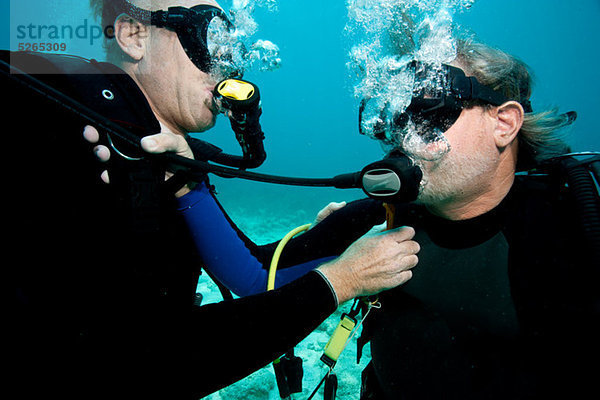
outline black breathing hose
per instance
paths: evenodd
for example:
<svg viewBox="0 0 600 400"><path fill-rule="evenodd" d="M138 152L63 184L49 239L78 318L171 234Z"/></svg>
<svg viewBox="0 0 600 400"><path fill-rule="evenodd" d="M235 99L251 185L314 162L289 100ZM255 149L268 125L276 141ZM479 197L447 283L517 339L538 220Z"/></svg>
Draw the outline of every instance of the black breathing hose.
<svg viewBox="0 0 600 400"><path fill-rule="evenodd" d="M561 165L565 170L568 185L577 201L578 214L582 228L590 249L596 262L595 265L600 265L600 198L598 195L597 183L594 179L592 169L599 173L600 167L600 156L591 162L580 162L573 158L567 157L560 161Z"/></svg>

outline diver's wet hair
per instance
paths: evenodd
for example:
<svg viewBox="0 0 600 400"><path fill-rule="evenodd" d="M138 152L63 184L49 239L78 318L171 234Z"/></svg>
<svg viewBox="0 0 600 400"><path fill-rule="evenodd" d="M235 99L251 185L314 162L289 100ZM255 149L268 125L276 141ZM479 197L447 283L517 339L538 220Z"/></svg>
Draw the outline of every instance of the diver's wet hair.
<svg viewBox="0 0 600 400"><path fill-rule="evenodd" d="M533 78L529 68L523 61L502 51L470 39L458 39L456 60L467 75L475 76L481 83L501 92L509 99L517 101L522 104L526 112L521 130L519 134L519 161L517 166L519 170L528 169L549 158L570 151L569 146L564 142L560 130L572 122L556 109L537 111L531 109L530 97L532 92Z"/></svg>
<svg viewBox="0 0 600 400"><path fill-rule="evenodd" d="M100 23L104 32L108 27L112 27L118 15L119 15L124 11L119 9L116 2L112 0L90 0L90 7L94 16ZM105 35L103 46L106 54L109 59L111 59L111 54L119 47L115 39Z"/></svg>

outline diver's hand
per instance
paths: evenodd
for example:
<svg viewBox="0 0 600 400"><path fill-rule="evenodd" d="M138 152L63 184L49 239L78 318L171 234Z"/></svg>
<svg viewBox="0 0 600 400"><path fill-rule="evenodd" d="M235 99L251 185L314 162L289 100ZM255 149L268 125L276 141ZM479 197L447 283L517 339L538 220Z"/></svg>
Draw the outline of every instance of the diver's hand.
<svg viewBox="0 0 600 400"><path fill-rule="evenodd" d="M412 276L411 268L417 265L418 261L419 244L412 239L415 233L414 229L410 227L404 227L382 232L385 228L385 224L377 226L354 243L338 258L317 268L327 277L334 289L340 304L355 297L372 295L400 285L408 281Z"/></svg>
<svg viewBox="0 0 600 400"><path fill-rule="evenodd" d="M83 133L83 137L89 142L93 144L99 142L100 137L98 131L94 127L90 126L85 126ZM102 145L96 145L93 150L96 157L99 161L103 162L107 162L110 158L110 151L106 146ZM101 175L101 180L108 184L109 180L108 171L104 170Z"/></svg>
<svg viewBox="0 0 600 400"><path fill-rule="evenodd" d="M321 210L318 213L315 219L315 220L311 226L311 228L321 222L330 215L334 212L339 210L345 206L346 202L344 201L342 202L331 202L325 207Z"/></svg>
<svg viewBox="0 0 600 400"><path fill-rule="evenodd" d="M161 133L144 137L140 141L142 147L147 153L157 154L167 152L173 152L180 156L193 159L193 154L187 142L183 136L168 132L161 132ZM93 126L86 126L83 131L83 135L86 140L91 143L98 143L100 137L98 132ZM93 150L97 158L102 162L107 162L110 158L110 151L105 145L96 145ZM179 198L190 191L187 185L175 194ZM106 183L110 182L108 171L104 170L101 175L102 181ZM172 176L172 172L167 172L165 180Z"/></svg>

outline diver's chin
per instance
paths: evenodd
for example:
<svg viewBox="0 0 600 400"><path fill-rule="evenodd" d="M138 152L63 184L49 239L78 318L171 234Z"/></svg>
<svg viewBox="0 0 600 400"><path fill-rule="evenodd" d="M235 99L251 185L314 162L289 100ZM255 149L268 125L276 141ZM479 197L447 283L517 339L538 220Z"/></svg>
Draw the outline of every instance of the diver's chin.
<svg viewBox="0 0 600 400"><path fill-rule="evenodd" d="M204 125L202 128L204 128L203 129L199 131L202 132L212 129L215 126L216 122L216 115L213 114L213 117L209 123Z"/></svg>
<svg viewBox="0 0 600 400"><path fill-rule="evenodd" d="M210 129L215 126L217 117L220 113L214 99L214 98L211 92L210 95L205 97L204 102L204 106L205 110L201 113L204 114L197 123L197 126L195 132L202 132Z"/></svg>
<svg viewBox="0 0 600 400"><path fill-rule="evenodd" d="M439 166L439 162L422 160L421 158L413 161L416 166L422 171L422 177L419 186L419 192L414 202L416 204L426 206L431 206L441 200L438 191L435 186L435 182L432 181L431 176Z"/></svg>
<svg viewBox="0 0 600 400"><path fill-rule="evenodd" d="M197 125L188 131L192 132L204 132L211 129L215 126L216 122L217 114L211 113L210 112L210 117L208 116L204 118L200 121L198 121L194 124Z"/></svg>
<svg viewBox="0 0 600 400"><path fill-rule="evenodd" d="M415 204L426 207L430 211L437 209L441 204L448 202L448 198L441 192L434 187L428 182L424 182L421 188L417 197L414 201L414 205Z"/></svg>

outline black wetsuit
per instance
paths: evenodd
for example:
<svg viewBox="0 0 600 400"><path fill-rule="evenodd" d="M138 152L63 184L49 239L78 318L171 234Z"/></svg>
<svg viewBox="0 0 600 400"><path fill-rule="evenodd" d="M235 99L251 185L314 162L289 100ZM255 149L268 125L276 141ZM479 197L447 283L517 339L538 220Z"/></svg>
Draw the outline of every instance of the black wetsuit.
<svg viewBox="0 0 600 400"><path fill-rule="evenodd" d="M598 326L600 321L598 306L598 265L585 243L573 200L567 189L548 178L518 177L508 196L492 211L470 220L450 221L434 216L423 207L414 205L398 205L394 219L395 225L408 225L416 228L415 240L420 243L419 263L413 272L413 278L405 285L380 295L382 308L371 313L365 323L365 337L371 340L372 362L364 372L363 399L530 399L553 395L569 395L576 399L578 394L598 394L598 389L588 392L598 375Z"/></svg>
<svg viewBox="0 0 600 400"><path fill-rule="evenodd" d="M164 172L147 161L127 161L115 155L111 160L111 186L100 182L98 173L105 167L96 161L90 144L81 138L85 120L8 79L2 78L9 102L4 114L6 130L3 137L4 207L6 235L4 260L11 279L11 305L3 327L8 327L10 352L4 361L19 398L163 398L167 399L196 398L226 386L274 360L306 336L337 308L329 283L314 271L276 291L200 307L194 306L194 297L201 264L178 214L173 194L157 183ZM160 132L160 127L140 89L127 74L110 64L21 53L13 55L12 64L27 70L42 68L38 77L123 126L144 135ZM326 224L354 223L342 214L311 230L301 241L291 241L282 260L282 266L339 253L372 224L366 222L341 231L337 241ZM266 259L274 245L258 249ZM9 53L1 54L7 62Z"/></svg>

